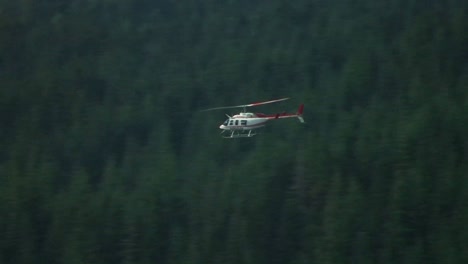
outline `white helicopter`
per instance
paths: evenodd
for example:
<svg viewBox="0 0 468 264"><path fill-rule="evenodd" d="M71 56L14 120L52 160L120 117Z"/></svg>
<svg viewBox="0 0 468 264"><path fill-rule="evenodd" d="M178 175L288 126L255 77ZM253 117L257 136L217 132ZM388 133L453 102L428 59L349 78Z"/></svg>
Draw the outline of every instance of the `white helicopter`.
<svg viewBox="0 0 468 264"><path fill-rule="evenodd" d="M246 109L248 107L256 106L288 100L290 98L282 98L273 100L253 103L244 105L232 106L218 107L206 109L201 111L208 111L221 109L238 108L243 108L243 111L238 114L232 116L232 117L226 114L228 118L224 123L219 126L223 133L230 130L230 134L228 136L224 136L224 138L229 138L252 137L257 134L255 130L259 128L264 127L266 123L270 120L284 118L290 118L294 117L298 118L301 123L304 123L304 120L302 116L304 107L303 103L300 105L296 113L286 113L286 112L268 115L269 114L247 112Z"/></svg>

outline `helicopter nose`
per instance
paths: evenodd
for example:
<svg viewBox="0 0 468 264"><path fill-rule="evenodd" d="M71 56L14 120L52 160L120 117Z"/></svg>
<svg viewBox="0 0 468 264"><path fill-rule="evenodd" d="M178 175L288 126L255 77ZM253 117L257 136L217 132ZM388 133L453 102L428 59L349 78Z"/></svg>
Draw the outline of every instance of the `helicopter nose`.
<svg viewBox="0 0 468 264"><path fill-rule="evenodd" d="M219 126L220 129L224 129L225 126L223 124Z"/></svg>

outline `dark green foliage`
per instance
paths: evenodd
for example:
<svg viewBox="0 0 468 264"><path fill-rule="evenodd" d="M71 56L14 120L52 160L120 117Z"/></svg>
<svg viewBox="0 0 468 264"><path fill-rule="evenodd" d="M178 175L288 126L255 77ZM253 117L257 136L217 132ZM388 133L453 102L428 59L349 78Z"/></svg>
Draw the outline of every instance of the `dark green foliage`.
<svg viewBox="0 0 468 264"><path fill-rule="evenodd" d="M198 1L192 0L170 1L77 1L3 1L0 5L0 185L0 263L343 263L468 263L468 156L468 33L468 6L465 1L396 1L344 0ZM285 96L293 97L290 101L253 110L262 112L295 111L299 103L305 103L305 126L290 120L280 120L265 129L257 138L223 141L216 128L224 119L223 112L201 113L197 111L208 107L239 104Z"/></svg>

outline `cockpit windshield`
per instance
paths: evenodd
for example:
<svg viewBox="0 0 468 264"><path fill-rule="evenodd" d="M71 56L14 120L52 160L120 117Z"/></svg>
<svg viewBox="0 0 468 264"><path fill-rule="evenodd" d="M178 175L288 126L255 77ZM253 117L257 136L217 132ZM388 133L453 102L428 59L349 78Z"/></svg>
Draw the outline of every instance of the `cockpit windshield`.
<svg viewBox="0 0 468 264"><path fill-rule="evenodd" d="M227 120L222 124L225 126L227 126L229 121L229 119L225 119Z"/></svg>

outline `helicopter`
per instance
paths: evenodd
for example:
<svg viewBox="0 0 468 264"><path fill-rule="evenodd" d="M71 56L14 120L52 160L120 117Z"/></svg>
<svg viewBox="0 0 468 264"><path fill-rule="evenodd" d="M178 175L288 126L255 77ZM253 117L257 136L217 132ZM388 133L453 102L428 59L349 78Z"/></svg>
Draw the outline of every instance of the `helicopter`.
<svg viewBox="0 0 468 264"><path fill-rule="evenodd" d="M225 138L233 138L252 137L257 135L256 130L257 129L265 126L268 121L276 119L288 118L292 118L296 117L301 123L305 122L302 115L303 114L304 104L300 104L296 113L287 113L285 112L273 114L268 114L247 112L247 107L251 107L288 100L290 98L281 98L272 100L253 103L243 105L218 107L201 110L202 112L222 109L243 108L243 111L238 114L232 116L226 115L228 118L218 127L222 130L221 133L230 132L227 136L222 136Z"/></svg>

